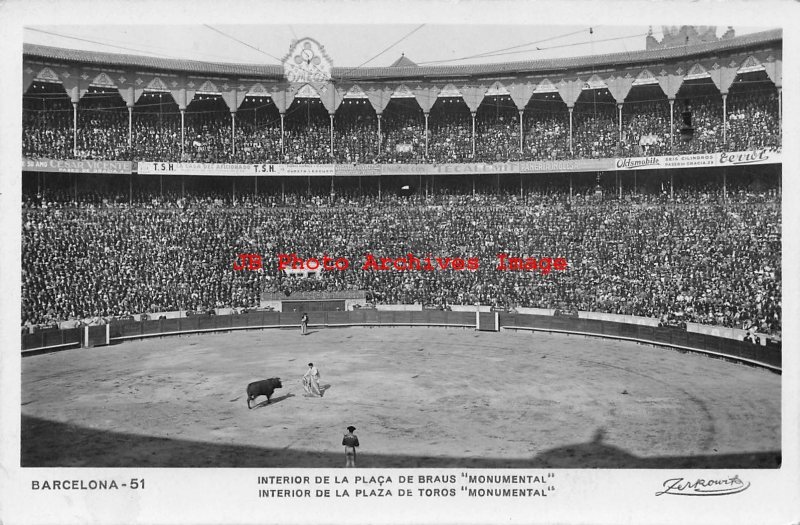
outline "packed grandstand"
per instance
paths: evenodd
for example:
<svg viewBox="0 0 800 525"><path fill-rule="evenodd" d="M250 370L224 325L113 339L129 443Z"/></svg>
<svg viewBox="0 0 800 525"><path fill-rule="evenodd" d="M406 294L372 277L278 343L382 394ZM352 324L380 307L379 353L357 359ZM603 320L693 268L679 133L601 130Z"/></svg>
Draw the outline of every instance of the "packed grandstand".
<svg viewBox="0 0 800 525"><path fill-rule="evenodd" d="M45 326L70 320L95 321L144 313L258 307L263 293L364 291L372 304L416 303L432 308L481 304L507 310L523 307L602 312L656 318L668 326L691 322L753 330L779 338L781 327L781 31L770 31L681 48L551 61L480 66L370 68L363 71L335 67L327 84L285 82L277 68L178 62L26 45L24 52L23 141L22 325ZM396 257L408 254L481 259L478 271L374 271L359 268L365 254ZM277 270L278 254L346 257L355 264L347 271L321 272L318 278L296 278ZM495 271L499 251L517 256L564 257L569 270L547 274ZM237 272L231 268L240 253L261 253L265 265L261 271ZM274 176L254 177L253 166L276 171ZM159 163L170 163L169 173L146 171ZM618 167L653 168L619 172Z"/></svg>

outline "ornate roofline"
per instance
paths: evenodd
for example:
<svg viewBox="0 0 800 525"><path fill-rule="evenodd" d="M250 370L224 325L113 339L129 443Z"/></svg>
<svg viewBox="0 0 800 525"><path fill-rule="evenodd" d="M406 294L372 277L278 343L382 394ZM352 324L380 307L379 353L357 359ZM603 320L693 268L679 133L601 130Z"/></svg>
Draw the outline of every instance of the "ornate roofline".
<svg viewBox="0 0 800 525"><path fill-rule="evenodd" d="M333 80L389 80L461 77L476 77L494 75L575 71L589 68L620 67L682 59L698 58L725 52L739 51L767 46L782 45L782 28L740 36L725 40L689 46L552 59L520 61L493 64L465 65L349 68L345 67L333 67ZM176 73L256 78L282 80L284 72L280 64L244 64L185 60L67 49L26 43L23 47L23 56L30 59L67 62L77 64L127 68L135 68Z"/></svg>

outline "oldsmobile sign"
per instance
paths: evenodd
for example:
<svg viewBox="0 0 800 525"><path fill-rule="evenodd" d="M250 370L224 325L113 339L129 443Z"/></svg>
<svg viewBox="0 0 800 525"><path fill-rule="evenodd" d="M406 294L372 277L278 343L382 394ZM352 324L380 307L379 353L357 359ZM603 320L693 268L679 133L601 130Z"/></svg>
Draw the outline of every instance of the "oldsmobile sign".
<svg viewBox="0 0 800 525"><path fill-rule="evenodd" d="M616 158L615 163L616 169L629 170L656 169L667 169L728 166L758 164L776 164L782 162L781 152L771 148L760 148L749 151L731 152L722 152L701 154Z"/></svg>

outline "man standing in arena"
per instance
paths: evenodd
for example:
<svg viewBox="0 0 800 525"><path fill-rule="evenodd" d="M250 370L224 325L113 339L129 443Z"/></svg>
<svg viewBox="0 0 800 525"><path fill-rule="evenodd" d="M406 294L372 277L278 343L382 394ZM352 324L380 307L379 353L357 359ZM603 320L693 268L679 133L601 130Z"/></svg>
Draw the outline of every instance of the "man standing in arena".
<svg viewBox="0 0 800 525"><path fill-rule="evenodd" d="M319 381L320 375L318 370L312 363L308 363L309 368L304 375L302 379L304 388L307 393L322 397L322 393L320 389Z"/></svg>
<svg viewBox="0 0 800 525"><path fill-rule="evenodd" d="M305 312L302 314L301 321L301 335L307 335L307 331L308 321L309 320L308 316Z"/></svg>
<svg viewBox="0 0 800 525"><path fill-rule="evenodd" d="M355 468L356 449L359 445L358 437L352 433L357 429L353 426L347 426L348 433L343 436L342 445L345 446L346 468Z"/></svg>

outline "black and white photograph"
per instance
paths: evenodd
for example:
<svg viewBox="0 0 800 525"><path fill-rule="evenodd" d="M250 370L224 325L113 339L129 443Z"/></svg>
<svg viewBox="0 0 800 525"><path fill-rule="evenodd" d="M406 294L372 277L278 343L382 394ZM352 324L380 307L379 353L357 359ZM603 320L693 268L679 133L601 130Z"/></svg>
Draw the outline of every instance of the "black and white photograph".
<svg viewBox="0 0 800 525"><path fill-rule="evenodd" d="M0 3L6 13L1 113L2 291L0 522L7 523L620 523L790 523L798 521L797 332L796 230L797 89L783 89L785 51L788 82L797 82L795 3L618 2L609 4L516 2L212 3L182 1L171 4L145 2Z"/></svg>

